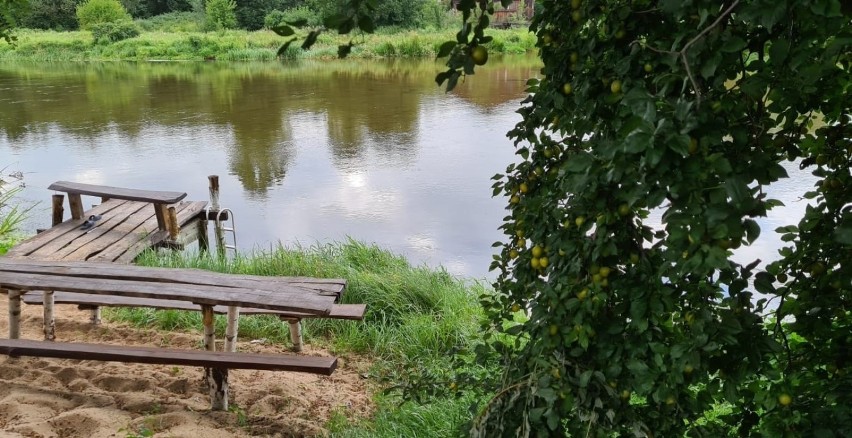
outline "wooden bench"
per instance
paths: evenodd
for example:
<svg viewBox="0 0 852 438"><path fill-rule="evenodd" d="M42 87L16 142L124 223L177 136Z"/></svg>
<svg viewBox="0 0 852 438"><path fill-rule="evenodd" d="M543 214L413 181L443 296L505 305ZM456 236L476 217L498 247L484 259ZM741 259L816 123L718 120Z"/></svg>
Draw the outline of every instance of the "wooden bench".
<svg viewBox="0 0 852 438"><path fill-rule="evenodd" d="M116 360L128 362L159 363L196 364L206 367L214 409L227 409L228 399L227 368L268 369L262 366L306 372L331 373L335 367L333 360L318 363L316 358L298 356L244 355L235 351L238 323L239 307L255 309L259 312L282 312L303 317L325 317L330 316L345 286L345 280L329 280L222 274L194 269L153 268L107 263L47 261L5 258L0 258L0 292L7 292L9 300L9 341L0 344L0 352L11 355L57 357L88 360ZM53 342L20 341L20 326L21 296L32 291L41 291L44 314L44 339L55 339L53 316L55 290L107 298L162 300L201 306L205 351L159 350L162 354L153 355L150 348L93 345ZM211 355L215 348L214 329L214 309L218 306L226 306L229 317L226 332L226 352Z"/></svg>
<svg viewBox="0 0 852 438"><path fill-rule="evenodd" d="M54 304L76 304L80 310L89 310L99 307L116 307L149 308L167 310L200 311L200 306L187 302L141 298L134 298L66 292L54 292ZM248 308L239 308L240 315L272 315L289 324L291 339L294 351L301 351L303 343L301 320L305 318L315 318L321 316L309 313L289 311L275 311L266 309ZM327 318L349 320L362 320L367 306L363 304L333 304L329 314L320 317ZM22 298L24 303L31 305L43 305L45 296L38 294L25 294ZM212 311L216 314L228 314L229 308L225 306L214 306Z"/></svg>

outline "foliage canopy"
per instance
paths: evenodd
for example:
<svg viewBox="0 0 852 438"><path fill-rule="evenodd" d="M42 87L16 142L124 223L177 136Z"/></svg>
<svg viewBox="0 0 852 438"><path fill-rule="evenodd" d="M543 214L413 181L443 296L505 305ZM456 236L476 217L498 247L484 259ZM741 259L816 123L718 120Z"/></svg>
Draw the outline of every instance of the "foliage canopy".
<svg viewBox="0 0 852 438"><path fill-rule="evenodd" d="M124 21L132 21L131 17L118 0L87 0L76 7L76 13L79 24L82 29L89 29L96 24L105 23L112 23Z"/></svg>

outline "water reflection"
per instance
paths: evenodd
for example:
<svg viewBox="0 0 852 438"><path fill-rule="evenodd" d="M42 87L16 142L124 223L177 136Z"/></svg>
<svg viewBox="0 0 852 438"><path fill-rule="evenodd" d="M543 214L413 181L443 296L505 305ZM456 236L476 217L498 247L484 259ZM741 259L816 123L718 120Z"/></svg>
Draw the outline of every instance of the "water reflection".
<svg viewBox="0 0 852 438"><path fill-rule="evenodd" d="M308 241L353 237L380 243L412 256L414 260L441 263L462 274L484 275L490 256L490 244L499 237L496 228L503 215L501 201L490 199L489 178L512 160L512 147L505 134L517 120L515 112L527 78L539 70L534 58L521 58L505 63L495 62L460 84L454 95L446 95L432 81L440 67L432 62L306 62L298 64L141 63L0 64L0 163L28 173L28 198L46 200L45 186L59 179L156 189L187 190L194 199L206 199L204 177L211 173L231 176L223 181L223 203L239 212L241 244L245 249L280 239ZM227 193L238 185L241 193Z"/></svg>

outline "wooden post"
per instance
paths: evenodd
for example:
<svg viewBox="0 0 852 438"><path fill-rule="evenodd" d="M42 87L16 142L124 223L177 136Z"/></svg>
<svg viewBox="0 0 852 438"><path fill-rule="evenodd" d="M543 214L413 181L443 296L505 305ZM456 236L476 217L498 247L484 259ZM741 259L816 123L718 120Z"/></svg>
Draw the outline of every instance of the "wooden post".
<svg viewBox="0 0 852 438"><path fill-rule="evenodd" d="M204 330L204 349L207 351L215 351L215 319L212 305L201 305L202 315L202 319ZM212 368L205 368L204 375L204 382L212 388L213 379L212 381Z"/></svg>
<svg viewBox="0 0 852 438"><path fill-rule="evenodd" d="M92 325L100 325L101 321L101 310L99 306L92 306L91 311L90 317L90 321Z"/></svg>
<svg viewBox="0 0 852 438"><path fill-rule="evenodd" d="M300 319L292 319L288 320L289 324L291 339L293 346L293 351L298 352L302 351L303 340Z"/></svg>
<svg viewBox="0 0 852 438"><path fill-rule="evenodd" d="M218 214L220 210L219 197L220 188L218 175L208 175L209 184L210 206L210 212L215 215L214 226L214 232L216 243L218 256L223 257L225 254L225 244L223 228L221 223L218 219Z"/></svg>
<svg viewBox="0 0 852 438"><path fill-rule="evenodd" d="M198 220L198 231L197 229L198 237L198 243L200 251L205 253L210 251L209 250L208 225L208 217L204 217Z"/></svg>
<svg viewBox="0 0 852 438"><path fill-rule="evenodd" d="M210 395L212 402L212 410L217 411L227 411L228 409L229 388L228 379L228 368L211 368L210 391Z"/></svg>
<svg viewBox="0 0 852 438"><path fill-rule="evenodd" d="M21 292L16 290L7 290L9 303L8 307L9 321L9 339L20 339L20 325L21 303Z"/></svg>
<svg viewBox="0 0 852 438"><path fill-rule="evenodd" d="M64 194L56 194L52 196L52 226L56 226L63 222L64 214L64 209L63 205L64 199Z"/></svg>
<svg viewBox="0 0 852 438"><path fill-rule="evenodd" d="M224 350L228 352L236 352L238 328L239 324L239 316L240 312L239 307L233 306L229 306L227 316L227 326L225 336L225 345Z"/></svg>
<svg viewBox="0 0 852 438"><path fill-rule="evenodd" d="M169 236L170 240L175 241L177 240L179 232L180 231L176 215L176 210L174 206L169 206L167 212L167 227L169 232Z"/></svg>
<svg viewBox="0 0 852 438"><path fill-rule="evenodd" d="M84 213L81 195L78 193L69 193L68 195L69 203L72 219L77 220L82 219Z"/></svg>
<svg viewBox="0 0 852 438"><path fill-rule="evenodd" d="M155 214L157 221L159 230L164 231L168 230L167 219L166 220L167 215L166 206L165 204L158 203L154 203L153 205L155 209Z"/></svg>
<svg viewBox="0 0 852 438"><path fill-rule="evenodd" d="M47 341L55 341L55 330L54 307L54 291L50 290L45 290L43 293L43 325L44 339Z"/></svg>

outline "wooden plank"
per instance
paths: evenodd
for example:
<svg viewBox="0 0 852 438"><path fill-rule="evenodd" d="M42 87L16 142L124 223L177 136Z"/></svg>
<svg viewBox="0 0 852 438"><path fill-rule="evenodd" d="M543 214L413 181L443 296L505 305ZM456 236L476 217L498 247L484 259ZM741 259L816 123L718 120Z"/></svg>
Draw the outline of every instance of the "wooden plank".
<svg viewBox="0 0 852 438"><path fill-rule="evenodd" d="M82 230L76 229L72 232L67 233L52 240L37 250L30 253L29 257L45 260L60 260L82 248L89 248L89 251L98 252L106 248L110 242L94 243L100 237L119 225L126 219L141 209L146 203L126 202L120 206L103 215L101 219L97 221L96 226L88 230ZM78 252L78 258L71 258L71 260L85 260L85 257L80 257Z"/></svg>
<svg viewBox="0 0 852 438"><path fill-rule="evenodd" d="M53 240L61 237L68 233L79 234L79 228L82 224L84 220L78 220L70 219L22 242L10 249L6 256L9 257L24 257L28 256L32 253ZM128 201L116 200L111 200L85 212L86 218L90 215L105 215L114 209L119 207Z"/></svg>
<svg viewBox="0 0 852 438"><path fill-rule="evenodd" d="M78 194L128 200L133 201L140 201L156 203L171 204L178 202L186 197L186 193L180 192L141 190L79 183L63 181L59 181L50 185L47 189L74 194Z"/></svg>
<svg viewBox="0 0 852 438"><path fill-rule="evenodd" d="M158 229L156 219L150 218L139 227L139 232L127 235L106 250L95 256L90 258L91 261L107 261L125 263L130 263L140 254L146 250L159 245L167 239L168 233ZM196 201L192 202L184 202L176 205L178 223L182 226L203 212L206 205L206 201ZM148 230L153 230L149 235Z"/></svg>
<svg viewBox="0 0 852 438"><path fill-rule="evenodd" d="M27 356L82 360L112 361L117 362L210 367L234 369L249 369L300 372L327 375L331 375L337 365L337 359L333 357L304 356L285 354L257 354L201 351L113 345L0 339L0 353L14 357Z"/></svg>
<svg viewBox="0 0 852 438"><path fill-rule="evenodd" d="M54 292L54 304L77 304L84 308L89 308L97 306L110 307L133 307L193 311L199 311L201 307L192 303L172 300L161 300L141 298L123 297L67 292ZM298 319L319 317L350 320L362 320L366 309L366 304L333 304L328 315L318 315L309 313L250 308L240 308L240 314L247 315L268 314L290 319ZM29 293L22 296L23 302L29 305L43 305L43 298L41 294ZM227 314L228 306L213 306L214 314Z"/></svg>
<svg viewBox="0 0 852 438"><path fill-rule="evenodd" d="M63 204L64 202L64 195L60 194L56 194L52 196L52 226L57 226L63 222L64 212Z"/></svg>
<svg viewBox="0 0 852 438"><path fill-rule="evenodd" d="M330 313L334 298L311 293L303 289L294 288L276 291L179 283L150 282L144 281L77 277L0 271L0 289L8 289L28 291L35 290L61 290L74 292L113 295L131 297L188 301L202 305L218 305L260 308L274 310L294 311L326 315Z"/></svg>
<svg viewBox="0 0 852 438"><path fill-rule="evenodd" d="M293 293L310 293L337 298L345 286L346 281L342 279L329 279L318 281L307 281L302 277L283 277L225 274L198 269L180 268L160 268L90 262L58 261L50 261L0 258L0 272L38 273L97 279L111 279L138 280L148 282L159 282L230 287ZM59 287L57 290L68 290Z"/></svg>

